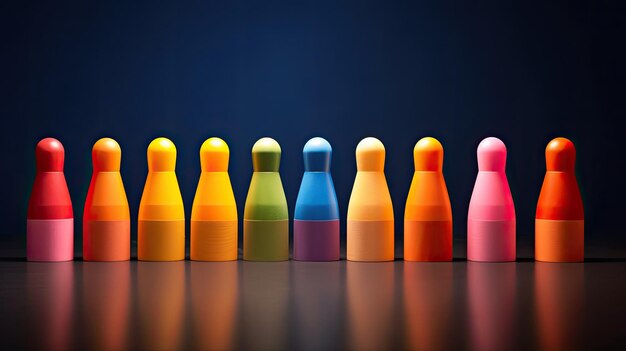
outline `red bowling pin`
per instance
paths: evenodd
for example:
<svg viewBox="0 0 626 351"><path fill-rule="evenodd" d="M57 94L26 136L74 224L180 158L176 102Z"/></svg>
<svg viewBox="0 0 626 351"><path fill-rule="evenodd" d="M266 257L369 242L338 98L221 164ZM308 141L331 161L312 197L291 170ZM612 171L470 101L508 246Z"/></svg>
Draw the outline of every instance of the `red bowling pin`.
<svg viewBox="0 0 626 351"><path fill-rule="evenodd" d="M29 202L27 218L27 261L68 261L73 259L73 211L69 193L63 171L64 163L64 149L61 143L53 138L45 138L38 143L36 149L36 175Z"/></svg>

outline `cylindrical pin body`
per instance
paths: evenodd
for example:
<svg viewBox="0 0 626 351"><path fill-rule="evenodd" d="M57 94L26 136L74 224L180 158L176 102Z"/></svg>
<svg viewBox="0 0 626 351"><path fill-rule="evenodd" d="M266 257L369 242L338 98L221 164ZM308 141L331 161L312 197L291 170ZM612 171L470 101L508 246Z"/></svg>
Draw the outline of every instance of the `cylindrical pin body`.
<svg viewBox="0 0 626 351"><path fill-rule="evenodd" d="M294 222L294 259L305 261L335 261L340 259L339 244L340 220L296 220Z"/></svg>

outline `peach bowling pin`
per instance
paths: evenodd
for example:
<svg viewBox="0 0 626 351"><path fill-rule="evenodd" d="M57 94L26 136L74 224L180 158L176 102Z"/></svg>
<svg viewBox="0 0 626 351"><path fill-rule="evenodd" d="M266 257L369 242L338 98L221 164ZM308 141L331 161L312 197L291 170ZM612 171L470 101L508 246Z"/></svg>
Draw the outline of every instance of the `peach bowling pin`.
<svg viewBox="0 0 626 351"><path fill-rule="evenodd" d="M549 143L545 151L546 159L546 173L537 206L535 226L535 257L537 261L554 262L580 262L584 260L584 213L583 204L575 174L575 167L576 151L573 143L565 138L556 138Z"/></svg>
<svg viewBox="0 0 626 351"><path fill-rule="evenodd" d="M214 137L206 140L202 145L200 150L201 174L194 199L191 216L191 238L190 256L192 260L205 261L224 261L237 260L237 245L238 233L237 208L228 172L229 156L229 147L222 139Z"/></svg>
<svg viewBox="0 0 626 351"><path fill-rule="evenodd" d="M175 172L176 158L176 148L170 140L165 138L156 138L150 144L147 151L148 167L148 174L140 204L138 219L138 259L146 261L172 261L185 260L185 222L183 202Z"/></svg>
<svg viewBox="0 0 626 351"><path fill-rule="evenodd" d="M353 261L394 261L394 220L393 207L384 172L385 154L385 148L381 141L371 136L362 140L358 145L356 150L357 172L349 203L347 218L347 259Z"/></svg>
<svg viewBox="0 0 626 351"><path fill-rule="evenodd" d="M130 216L129 207L120 172L121 154L121 149L118 143L110 138L102 138L94 144L92 151L93 172L85 205L83 219L83 259L87 261L122 261L130 259Z"/></svg>
<svg viewBox="0 0 626 351"><path fill-rule="evenodd" d="M439 141L431 137L421 138L415 146L414 151L414 157L415 171L407 199L405 210L404 225L404 259L408 261L452 261L452 214L450 200L442 171L443 163L443 147Z"/></svg>
<svg viewBox="0 0 626 351"><path fill-rule="evenodd" d="M516 261L516 221L514 204L505 172L507 150L501 139L490 137L483 140L479 145L477 150L478 166L479 170L473 191L469 207L467 230L467 259L471 261L496 262Z"/></svg>
<svg viewBox="0 0 626 351"><path fill-rule="evenodd" d="M69 261L73 259L73 244L74 228L73 211L70 197L63 171L64 165L64 149L61 143L53 138L45 138L36 145L36 174L28 206L27 221L27 261Z"/></svg>

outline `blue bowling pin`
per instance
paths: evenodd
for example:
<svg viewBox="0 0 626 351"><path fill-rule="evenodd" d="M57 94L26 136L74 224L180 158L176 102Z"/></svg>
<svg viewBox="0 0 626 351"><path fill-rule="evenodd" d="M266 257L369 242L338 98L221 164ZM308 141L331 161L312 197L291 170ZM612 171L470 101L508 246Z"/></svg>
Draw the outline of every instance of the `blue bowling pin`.
<svg viewBox="0 0 626 351"><path fill-rule="evenodd" d="M305 170L295 206L294 227L294 259L304 261L330 261L339 260L339 242L340 228L338 202L332 178L330 172L330 167L332 151L331 145L324 139L320 137L314 137L305 144L303 151L304 164Z"/></svg>

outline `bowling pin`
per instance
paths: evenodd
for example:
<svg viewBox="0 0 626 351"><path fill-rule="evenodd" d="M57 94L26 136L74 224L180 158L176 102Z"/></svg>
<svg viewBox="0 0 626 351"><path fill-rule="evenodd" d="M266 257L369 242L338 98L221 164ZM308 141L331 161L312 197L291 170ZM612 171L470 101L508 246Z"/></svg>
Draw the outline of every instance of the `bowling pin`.
<svg viewBox="0 0 626 351"><path fill-rule="evenodd" d="M244 209L244 260L255 261L285 261L289 259L289 221L287 203L279 172L281 152L280 146L274 139L266 137L258 140L252 148L253 174Z"/></svg>
<svg viewBox="0 0 626 351"><path fill-rule="evenodd" d="M64 149L61 143L53 138L45 138L36 145L36 175L29 201L27 217L27 261L68 261L73 259L73 210L69 193L63 171L64 163Z"/></svg>
<svg viewBox="0 0 626 351"><path fill-rule="evenodd" d="M305 145L303 151L304 164L305 170L295 206L294 225L294 259L305 261L328 261L339 260L339 214L338 203L330 170L332 147L324 138L316 137L309 140Z"/></svg>
<svg viewBox="0 0 626 351"><path fill-rule="evenodd" d="M478 166L479 170L470 202L468 216L467 259L473 261L495 262L516 261L516 221L514 205L505 171L506 161L506 147L500 139L490 137L483 140L479 145L477 151Z"/></svg>
<svg viewBox="0 0 626 351"><path fill-rule="evenodd" d="M546 172L537 207L535 226L535 257L537 261L554 262L580 262L584 260L584 215L583 204L575 174L575 165L576 151L573 143L565 138L556 138L549 143L546 149Z"/></svg>
<svg viewBox="0 0 626 351"><path fill-rule="evenodd" d="M201 174L198 184L193 204L191 218L191 230L190 255L192 260L205 261L224 261L237 260L237 243L238 235L237 230L238 224L236 204L228 172L229 156L229 147L221 138L214 137L206 140L202 145L200 150Z"/></svg>
<svg viewBox="0 0 626 351"><path fill-rule="evenodd" d="M87 261L122 261L130 259L130 218L129 207L120 172L121 152L119 144L111 138L102 138L94 144L92 151L93 172L84 209L83 222L83 259Z"/></svg>
<svg viewBox="0 0 626 351"><path fill-rule="evenodd" d="M394 261L394 220L393 207L384 172L385 152L384 145L377 138L367 137L358 144L356 151L357 172L349 203L347 218L347 259L353 261Z"/></svg>
<svg viewBox="0 0 626 351"><path fill-rule="evenodd" d="M441 143L436 138L426 137L417 142L414 149L414 157L415 171L407 199L405 210L404 227L404 259L408 261L452 261L452 216L450 200L442 171L443 161L443 149Z"/></svg>
<svg viewBox="0 0 626 351"><path fill-rule="evenodd" d="M183 202L175 172L176 156L176 147L168 138L156 138L150 144L147 151L148 167L148 174L140 204L138 219L138 259L146 261L172 261L185 260L185 223Z"/></svg>

